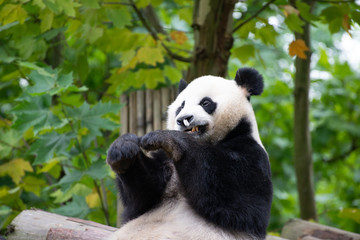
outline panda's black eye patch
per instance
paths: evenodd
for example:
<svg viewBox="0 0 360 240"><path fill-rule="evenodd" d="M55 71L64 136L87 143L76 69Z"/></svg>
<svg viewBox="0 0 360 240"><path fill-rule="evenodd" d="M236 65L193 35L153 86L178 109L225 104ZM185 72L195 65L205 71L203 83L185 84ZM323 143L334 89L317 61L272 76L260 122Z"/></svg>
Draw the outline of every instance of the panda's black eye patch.
<svg viewBox="0 0 360 240"><path fill-rule="evenodd" d="M177 116L184 107L185 105L185 101L183 101L180 107L178 107L175 113L176 115Z"/></svg>
<svg viewBox="0 0 360 240"><path fill-rule="evenodd" d="M204 97L200 102L199 105L202 106L202 107L208 114L212 114L215 110L217 106L217 105L212 99L208 97Z"/></svg>

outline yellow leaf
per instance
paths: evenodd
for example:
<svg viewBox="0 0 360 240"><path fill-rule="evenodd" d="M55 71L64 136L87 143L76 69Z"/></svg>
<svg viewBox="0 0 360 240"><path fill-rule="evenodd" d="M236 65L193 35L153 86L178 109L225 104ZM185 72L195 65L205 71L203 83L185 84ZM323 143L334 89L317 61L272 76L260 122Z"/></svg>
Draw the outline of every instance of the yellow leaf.
<svg viewBox="0 0 360 240"><path fill-rule="evenodd" d="M92 208L99 207L100 205L100 200L99 195L95 192L92 193L86 196L86 201L89 207Z"/></svg>
<svg viewBox="0 0 360 240"><path fill-rule="evenodd" d="M307 57L305 53L305 51L309 51L309 49L306 45L304 41L305 40L299 39L290 43L289 48L289 55L292 56L296 56L302 59L306 59Z"/></svg>
<svg viewBox="0 0 360 240"><path fill-rule="evenodd" d="M136 57L138 60L138 62L142 62L149 65L156 66L156 63L162 63L164 62L164 58L161 49L157 48L145 47L141 47L138 51L136 55Z"/></svg>
<svg viewBox="0 0 360 240"><path fill-rule="evenodd" d="M172 31L170 34L171 39L175 41L176 43L181 45L184 44L187 40L188 39L185 33L181 31Z"/></svg>
<svg viewBox="0 0 360 240"><path fill-rule="evenodd" d="M0 188L0 199L8 195L8 189L10 189L6 186L4 186Z"/></svg>
<svg viewBox="0 0 360 240"><path fill-rule="evenodd" d="M39 173L48 172L56 166L58 165L59 161L60 160L54 160L50 162L44 164L44 167L38 170L37 169L37 174Z"/></svg>
<svg viewBox="0 0 360 240"><path fill-rule="evenodd" d="M283 8L284 13L285 17L289 16L290 14L294 14L299 15L299 10L290 5L284 5L279 7Z"/></svg>
<svg viewBox="0 0 360 240"><path fill-rule="evenodd" d="M0 165L0 176L9 175L12 179L14 183L18 184L23 176L25 175L25 171L32 172L33 172L33 168L31 167L30 163L21 158L16 158L7 163Z"/></svg>
<svg viewBox="0 0 360 240"><path fill-rule="evenodd" d="M40 196L41 188L47 185L45 181L42 179L37 178L33 176L25 176L23 179L23 184L22 182L21 186L25 191L34 193L35 195Z"/></svg>

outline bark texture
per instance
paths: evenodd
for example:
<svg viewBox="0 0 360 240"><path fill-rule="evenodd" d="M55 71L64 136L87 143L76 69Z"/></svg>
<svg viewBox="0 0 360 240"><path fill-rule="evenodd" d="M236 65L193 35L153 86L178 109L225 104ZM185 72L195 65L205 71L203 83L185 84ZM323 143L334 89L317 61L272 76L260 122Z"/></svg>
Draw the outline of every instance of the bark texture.
<svg viewBox="0 0 360 240"><path fill-rule="evenodd" d="M311 50L306 52L307 59L296 58L295 63L296 72L294 82L295 83L294 90L294 161L300 207L300 215L302 219L310 219L317 220L316 206L315 202L313 182L313 167L312 156L311 137L309 127L309 99L310 77ZM303 39L310 50L310 25L307 21L303 27L303 33L295 33L296 39ZM313 5L310 1L309 4Z"/></svg>
<svg viewBox="0 0 360 240"><path fill-rule="evenodd" d="M194 36L195 42L191 65L187 73L186 81L189 82L195 78L204 75L212 75L225 77L227 70L227 66L230 54L230 50L233 46L232 27L232 15L236 1L234 0L196 0L194 5L193 22Z"/></svg>

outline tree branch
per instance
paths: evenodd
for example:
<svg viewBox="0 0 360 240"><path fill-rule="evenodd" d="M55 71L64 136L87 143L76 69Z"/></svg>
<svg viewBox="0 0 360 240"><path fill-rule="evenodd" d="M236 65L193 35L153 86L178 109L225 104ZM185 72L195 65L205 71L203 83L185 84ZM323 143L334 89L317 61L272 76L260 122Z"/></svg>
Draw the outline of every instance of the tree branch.
<svg viewBox="0 0 360 240"><path fill-rule="evenodd" d="M360 146L356 144L356 140L354 139L353 138L351 145L351 147L346 151L336 156L331 157L333 158L328 159L322 158L323 162L330 163L336 162L337 161L342 160L349 156L353 151L357 150Z"/></svg>
<svg viewBox="0 0 360 240"><path fill-rule="evenodd" d="M170 57L176 60L178 60L184 62L191 62L191 57L184 57L176 54L172 52L170 48L165 45L157 35L157 34L152 28L149 23L145 18L141 11L138 9L133 1L134 0L129 0L131 6L134 10L136 14L139 18L142 23L147 30L155 41L159 41L161 45L165 50Z"/></svg>
<svg viewBox="0 0 360 240"><path fill-rule="evenodd" d="M235 32L247 23L251 21L251 20L255 18L263 11L272 3L276 0L271 0L268 2L253 15L239 24L239 25L234 28L232 32L234 33Z"/></svg>

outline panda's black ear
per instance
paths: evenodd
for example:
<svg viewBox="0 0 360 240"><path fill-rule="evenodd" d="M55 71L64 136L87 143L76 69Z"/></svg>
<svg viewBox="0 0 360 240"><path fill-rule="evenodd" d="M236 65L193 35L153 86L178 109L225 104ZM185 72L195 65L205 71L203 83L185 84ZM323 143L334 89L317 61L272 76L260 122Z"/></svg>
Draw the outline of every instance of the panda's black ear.
<svg viewBox="0 0 360 240"><path fill-rule="evenodd" d="M182 79L181 79L179 83L178 92L179 95L187 86L188 85L186 81Z"/></svg>
<svg viewBox="0 0 360 240"><path fill-rule="evenodd" d="M263 91L264 86L263 79L262 75L256 70L252 68L239 68L237 72L235 78L236 83L240 86L248 90L249 95L260 95Z"/></svg>

